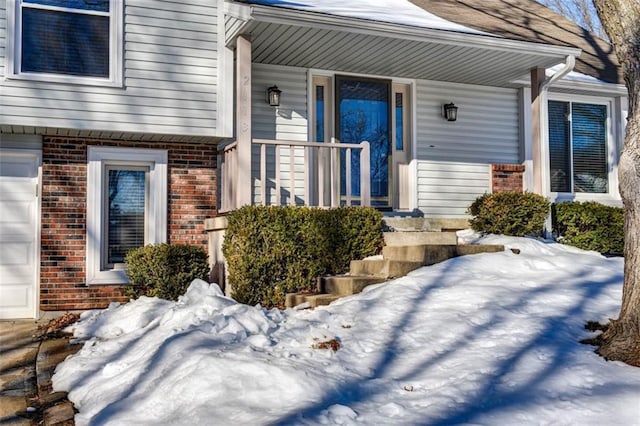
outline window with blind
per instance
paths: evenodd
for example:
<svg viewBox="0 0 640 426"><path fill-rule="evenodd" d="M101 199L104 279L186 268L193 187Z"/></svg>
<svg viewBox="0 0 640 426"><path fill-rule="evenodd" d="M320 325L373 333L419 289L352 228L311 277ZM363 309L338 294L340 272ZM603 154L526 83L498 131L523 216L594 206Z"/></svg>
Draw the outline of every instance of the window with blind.
<svg viewBox="0 0 640 426"><path fill-rule="evenodd" d="M106 82L116 82L120 80L117 75L119 60L121 38L117 32L119 25L117 18L122 1L113 0L15 0L15 22L10 24L15 34L15 45L13 49L12 68L14 76L40 79L61 77L70 78L78 77Z"/></svg>
<svg viewBox="0 0 640 426"><path fill-rule="evenodd" d="M607 193L609 186L607 152L607 105L550 100L548 104L550 184L551 192L565 192Z"/></svg>
<svg viewBox="0 0 640 426"><path fill-rule="evenodd" d="M145 242L145 220L148 202L148 168L139 168L107 166L105 189L105 199L107 207L103 235L107 236L103 253L103 269L115 268L118 264L123 264L126 255L129 250L143 246Z"/></svg>
<svg viewBox="0 0 640 426"><path fill-rule="evenodd" d="M167 171L168 155L167 150L94 146L87 146L87 284L124 284L128 282L124 260L129 250L149 244L162 243L166 241L167 225Z"/></svg>

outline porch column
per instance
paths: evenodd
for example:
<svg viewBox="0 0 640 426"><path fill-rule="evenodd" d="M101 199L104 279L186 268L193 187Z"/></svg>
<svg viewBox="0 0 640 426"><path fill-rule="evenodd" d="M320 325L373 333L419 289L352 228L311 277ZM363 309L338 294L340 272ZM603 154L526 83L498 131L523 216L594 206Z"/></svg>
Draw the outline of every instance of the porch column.
<svg viewBox="0 0 640 426"><path fill-rule="evenodd" d="M252 85L251 64L251 42L248 35L241 35L237 38L236 51L236 134L238 165L236 173L236 200L235 207L238 208L242 206L252 204L251 158L252 154L251 146L252 142L251 115L251 89Z"/></svg>
<svg viewBox="0 0 640 426"><path fill-rule="evenodd" d="M532 133L531 137L532 149L532 162L533 182L532 188L534 193L539 194L543 194L543 167L544 167L542 155L543 131L542 121L543 99L541 91L541 85L544 81L546 77L544 68L533 68L531 71L531 125Z"/></svg>

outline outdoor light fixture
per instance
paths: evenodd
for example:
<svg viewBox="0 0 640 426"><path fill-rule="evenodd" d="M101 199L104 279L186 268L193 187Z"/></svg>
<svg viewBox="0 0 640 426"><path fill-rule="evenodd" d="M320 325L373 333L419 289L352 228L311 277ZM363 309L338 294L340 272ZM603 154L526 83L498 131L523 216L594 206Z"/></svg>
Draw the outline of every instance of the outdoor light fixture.
<svg viewBox="0 0 640 426"><path fill-rule="evenodd" d="M269 87L267 90L267 96L266 100L269 105L272 106L276 107L280 105L280 96L282 92L282 91L278 89L278 87L274 85L274 86Z"/></svg>
<svg viewBox="0 0 640 426"><path fill-rule="evenodd" d="M445 104L443 105L444 111L444 116L447 120L448 121L456 121L457 119L457 113L458 107L454 105L454 103L450 102L452 103Z"/></svg>

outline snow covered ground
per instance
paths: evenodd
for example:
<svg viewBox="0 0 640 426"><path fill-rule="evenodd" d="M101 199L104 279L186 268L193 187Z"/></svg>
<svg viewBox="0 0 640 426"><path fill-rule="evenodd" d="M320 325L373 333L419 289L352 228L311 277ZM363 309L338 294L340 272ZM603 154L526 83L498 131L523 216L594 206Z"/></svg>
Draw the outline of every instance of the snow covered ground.
<svg viewBox="0 0 640 426"><path fill-rule="evenodd" d="M407 277L369 288L363 293L314 310L269 310L239 304L221 295L217 286L196 281L179 303L145 297L127 304L85 314L74 327L77 338L87 340L82 350L61 364L53 377L54 389L68 391L78 410L76 424L173 424L196 425L225 424L352 424L381 425L417 424L534 425L640 425L640 369L604 360L577 341L591 335L583 329L587 320L605 321L617 315L621 297L623 259L610 258L564 246L529 239L489 236L482 242L503 244L522 251L466 256L414 271ZM337 351L316 348L332 338L341 344Z"/></svg>

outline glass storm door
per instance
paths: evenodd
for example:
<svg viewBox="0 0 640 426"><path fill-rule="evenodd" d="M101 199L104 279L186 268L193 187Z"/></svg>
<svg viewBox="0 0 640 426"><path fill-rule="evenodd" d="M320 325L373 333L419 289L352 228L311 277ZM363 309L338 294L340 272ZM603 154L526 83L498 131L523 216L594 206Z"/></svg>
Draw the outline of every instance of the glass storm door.
<svg viewBox="0 0 640 426"><path fill-rule="evenodd" d="M391 122L391 110L390 106L391 90L391 81L383 80L341 76L336 76L336 114L337 136L340 142L357 144L367 140L370 144L370 151L371 201L373 206L380 207L391 207L390 190ZM341 178L340 187L341 195L346 195L346 184L351 185L351 192L354 197L360 196L360 165L359 156L353 150L351 161L351 182L346 182L346 153L341 151Z"/></svg>

